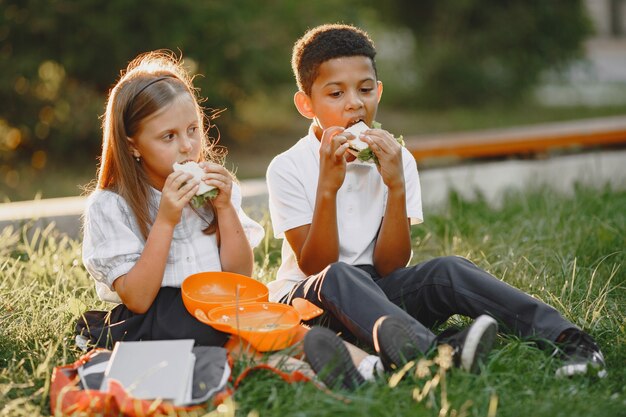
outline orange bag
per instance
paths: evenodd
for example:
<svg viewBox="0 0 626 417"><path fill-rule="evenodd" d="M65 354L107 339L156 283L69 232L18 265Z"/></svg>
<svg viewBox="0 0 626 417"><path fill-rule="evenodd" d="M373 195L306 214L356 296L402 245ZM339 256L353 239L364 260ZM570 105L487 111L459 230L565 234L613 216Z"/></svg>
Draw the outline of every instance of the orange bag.
<svg viewBox="0 0 626 417"><path fill-rule="evenodd" d="M56 416L69 415L77 413L83 413L87 415L97 415L105 417L116 417L120 415L135 417L150 417L175 415L182 411L186 416L192 411L201 411L206 408L200 406L182 407L174 405L166 401L137 399L128 394L121 385L114 381L110 382L110 392L87 389L82 389L79 384L78 368L87 362L97 353L106 349L95 349L81 357L72 364L54 367L52 375L50 393L50 404L51 414Z"/></svg>
<svg viewBox="0 0 626 417"><path fill-rule="evenodd" d="M146 417L169 416L181 414L187 416L196 413L201 416L207 408L199 405L187 407L175 406L170 402L159 400L148 400L138 399L132 396L116 381L109 381L109 392L81 388L77 369L88 362L98 353L107 349L94 349L81 357L73 363L68 365L58 366L53 369L50 391L50 410L52 415L59 416L70 415L80 413L86 415L96 415L106 417L116 417L122 415L132 417ZM257 371L262 370L273 372L279 376L287 383L312 382L319 388L332 395L329 391L304 373L297 370L288 373L266 363L262 363L245 368L234 382L231 388L226 387L221 391L214 395L212 403L216 406L220 404L232 395L245 378ZM227 358L231 370L234 364L229 354Z"/></svg>

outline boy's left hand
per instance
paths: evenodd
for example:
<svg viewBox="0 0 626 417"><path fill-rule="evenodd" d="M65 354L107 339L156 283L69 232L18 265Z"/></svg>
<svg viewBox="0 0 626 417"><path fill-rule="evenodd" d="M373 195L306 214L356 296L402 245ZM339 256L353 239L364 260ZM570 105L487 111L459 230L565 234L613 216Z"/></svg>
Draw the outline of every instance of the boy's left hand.
<svg viewBox="0 0 626 417"><path fill-rule="evenodd" d="M390 189L394 189L398 187L404 187L404 176L402 158L402 147L390 132L382 129L369 129L363 133L362 140L367 143L372 151L378 159L379 163L377 167L385 184Z"/></svg>
<svg viewBox="0 0 626 417"><path fill-rule="evenodd" d="M200 162L199 166L204 170L205 174L202 179L206 184L215 187L219 189L219 192L212 202L213 207L217 210L229 206L231 203L232 177L226 169L222 165L211 162Z"/></svg>

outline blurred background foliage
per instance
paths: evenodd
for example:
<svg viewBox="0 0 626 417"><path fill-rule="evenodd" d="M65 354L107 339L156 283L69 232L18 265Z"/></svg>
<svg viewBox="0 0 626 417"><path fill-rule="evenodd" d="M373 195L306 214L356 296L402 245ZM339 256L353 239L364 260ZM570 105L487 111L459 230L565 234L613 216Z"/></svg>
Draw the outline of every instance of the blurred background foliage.
<svg viewBox="0 0 626 417"><path fill-rule="evenodd" d="M385 85L385 105L392 109L474 107L505 103L512 106L525 98L546 71L558 70L581 56L583 43L592 31L582 0L387 0L299 1L285 0L144 0L0 0L0 198L5 200L28 181L45 181L45 171L66 170L70 176L81 171L87 180L94 175L100 144L100 120L106 95L127 63L139 53L165 47L181 54L192 72L202 75L196 79L208 107L228 109L218 121L222 144L234 149L248 147L252 150L281 137L299 137L307 122L298 117L291 103L295 87L289 61L293 43L306 29L325 22L353 23L370 31L379 49L378 66Z"/></svg>

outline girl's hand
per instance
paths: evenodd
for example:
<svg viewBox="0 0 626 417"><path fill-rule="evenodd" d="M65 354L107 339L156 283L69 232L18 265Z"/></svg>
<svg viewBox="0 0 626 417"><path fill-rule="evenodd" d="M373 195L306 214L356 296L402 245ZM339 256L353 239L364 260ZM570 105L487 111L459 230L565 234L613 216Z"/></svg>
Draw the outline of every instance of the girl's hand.
<svg viewBox="0 0 626 417"><path fill-rule="evenodd" d="M340 127L330 127L323 132L321 140L320 151L320 174L319 178L320 184L327 186L331 190L335 192L342 186L346 173L346 151L348 148L347 138L341 133L344 129Z"/></svg>
<svg viewBox="0 0 626 417"><path fill-rule="evenodd" d="M162 190L162 195L156 220L163 220L174 227L180 220L183 208L188 204L197 191L199 183L195 180L191 174L180 171L173 171L167 178Z"/></svg>
<svg viewBox="0 0 626 417"><path fill-rule="evenodd" d="M379 162L378 169L385 184L390 190L399 187L404 187L404 175L402 159L402 148L392 134L382 129L371 129L364 132L361 139L368 144L370 148L377 157Z"/></svg>
<svg viewBox="0 0 626 417"><path fill-rule="evenodd" d="M212 201L213 207L217 210L227 207L231 205L232 177L228 171L222 165L211 162L202 162L198 165L204 170L205 174L202 179L207 185L215 187L219 189L219 193Z"/></svg>

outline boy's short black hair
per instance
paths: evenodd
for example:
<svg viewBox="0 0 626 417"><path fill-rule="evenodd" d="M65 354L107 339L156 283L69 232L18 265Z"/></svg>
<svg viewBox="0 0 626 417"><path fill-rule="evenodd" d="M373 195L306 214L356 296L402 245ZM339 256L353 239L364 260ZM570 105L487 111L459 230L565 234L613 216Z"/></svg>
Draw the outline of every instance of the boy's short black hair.
<svg viewBox="0 0 626 417"><path fill-rule="evenodd" d="M373 42L366 32L351 25L339 24L325 24L309 30L294 44L292 55L292 67L299 89L310 96L312 85L318 75L319 68L322 63L334 58L356 56L365 56L371 59L374 70L376 72L375 58L376 50Z"/></svg>

